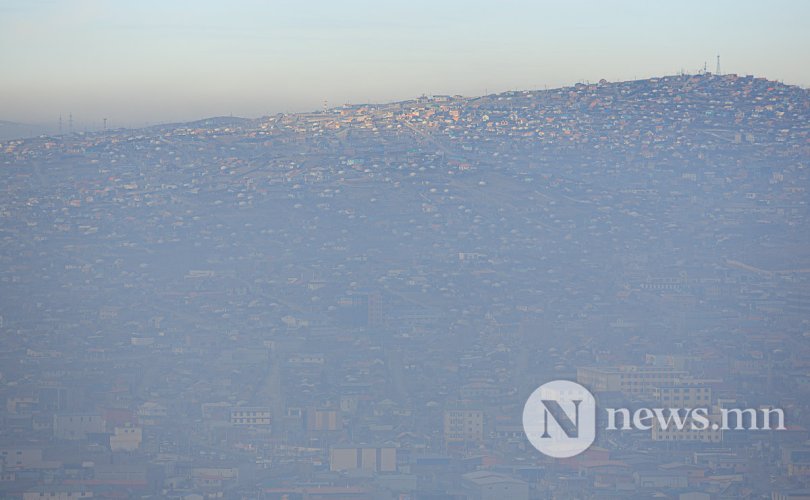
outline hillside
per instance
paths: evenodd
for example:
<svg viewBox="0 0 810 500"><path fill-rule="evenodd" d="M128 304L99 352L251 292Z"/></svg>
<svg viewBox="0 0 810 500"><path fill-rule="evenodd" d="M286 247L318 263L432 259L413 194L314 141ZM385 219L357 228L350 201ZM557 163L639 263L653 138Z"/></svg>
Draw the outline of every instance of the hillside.
<svg viewBox="0 0 810 500"><path fill-rule="evenodd" d="M31 335L13 337L7 349L57 349L81 360L91 350L125 353L136 339L147 339L153 359L189 351L197 357L177 359L159 369L170 377L175 363L197 367L199 356L296 339L293 349L335 353L327 360L335 378L326 384L368 376L344 372L347 358L376 355L372 348L396 346L399 357L423 370L387 383L402 398L438 398L458 374L443 367L502 346L545 354L537 359L501 362L484 376L500 384L513 384L512 365L535 378L549 372L570 373L576 363L592 362L596 352L608 357L619 342L630 356L652 350L680 350L683 341L732 343L733 332L775 329L798 341L806 326L808 251L808 91L753 77L687 75L470 98L440 96L384 105L362 105L252 120L223 118L147 129L2 142L2 222L1 313L6 328ZM312 381L300 380L286 387L289 397L309 400ZM248 378L236 397L252 401L263 393ZM136 384L136 394L155 389L149 381Z"/></svg>

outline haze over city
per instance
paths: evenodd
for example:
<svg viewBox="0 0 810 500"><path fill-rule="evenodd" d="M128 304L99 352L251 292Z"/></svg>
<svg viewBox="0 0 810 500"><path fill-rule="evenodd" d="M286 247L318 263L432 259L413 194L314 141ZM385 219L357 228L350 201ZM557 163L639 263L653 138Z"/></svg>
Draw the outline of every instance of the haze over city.
<svg viewBox="0 0 810 500"><path fill-rule="evenodd" d="M253 117L280 112L303 111L350 103L395 101L425 94L475 95L517 89L543 89L602 79L616 81L703 70L715 71L717 53L721 55L723 72L762 75L791 84L806 85L810 80L810 42L805 20L810 16L810 3L797 1L757 2L743 1L621 2L415 2L385 3L366 1L332 2L252 1L110 2L87 0L68 2L9 0L0 5L0 62L4 69L0 84L0 120L53 126L61 115L66 122L71 112L78 128L99 129L105 117L112 128L225 115Z"/></svg>
<svg viewBox="0 0 810 500"><path fill-rule="evenodd" d="M807 2L405 2L19 1L0 1L0 407L0 499L336 500L810 500L810 114Z"/></svg>

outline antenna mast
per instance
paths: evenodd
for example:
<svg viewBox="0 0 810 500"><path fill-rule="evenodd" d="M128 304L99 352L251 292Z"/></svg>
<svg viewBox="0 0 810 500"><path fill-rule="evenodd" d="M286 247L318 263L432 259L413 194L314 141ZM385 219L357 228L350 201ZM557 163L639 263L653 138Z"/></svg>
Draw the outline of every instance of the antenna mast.
<svg viewBox="0 0 810 500"><path fill-rule="evenodd" d="M720 75L721 75L720 56L718 53L716 60L717 60L716 65L716 69L715 74L719 76Z"/></svg>

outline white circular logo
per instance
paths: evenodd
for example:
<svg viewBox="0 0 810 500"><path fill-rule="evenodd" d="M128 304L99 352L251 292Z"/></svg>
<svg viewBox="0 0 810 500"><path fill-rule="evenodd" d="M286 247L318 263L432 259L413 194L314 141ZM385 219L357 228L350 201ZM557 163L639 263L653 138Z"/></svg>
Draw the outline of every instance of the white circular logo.
<svg viewBox="0 0 810 500"><path fill-rule="evenodd" d="M533 392L526 402L523 413L523 425L525 434L533 446L543 454L556 458L566 458L574 456L586 450L594 442L596 429L596 404L594 396L582 386L574 382L563 380L555 380L542 385Z"/></svg>

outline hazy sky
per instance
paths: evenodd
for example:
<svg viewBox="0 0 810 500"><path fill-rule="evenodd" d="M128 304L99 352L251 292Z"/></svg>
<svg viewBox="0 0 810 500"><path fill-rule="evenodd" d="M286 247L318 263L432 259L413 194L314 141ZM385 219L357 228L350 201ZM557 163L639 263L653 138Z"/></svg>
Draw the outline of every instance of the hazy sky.
<svg viewBox="0 0 810 500"><path fill-rule="evenodd" d="M719 52L723 71L757 75L801 85L810 84L810 1L651 1L420 1L397 2L341 0L252 1L160 0L0 0L0 120L54 123L71 112L78 123L93 124L108 116L110 126L126 126L230 114L252 117L283 111L305 110L353 102L390 101L426 94L479 94L496 91L561 86L579 81L622 80L702 69L705 61L712 72Z"/></svg>

